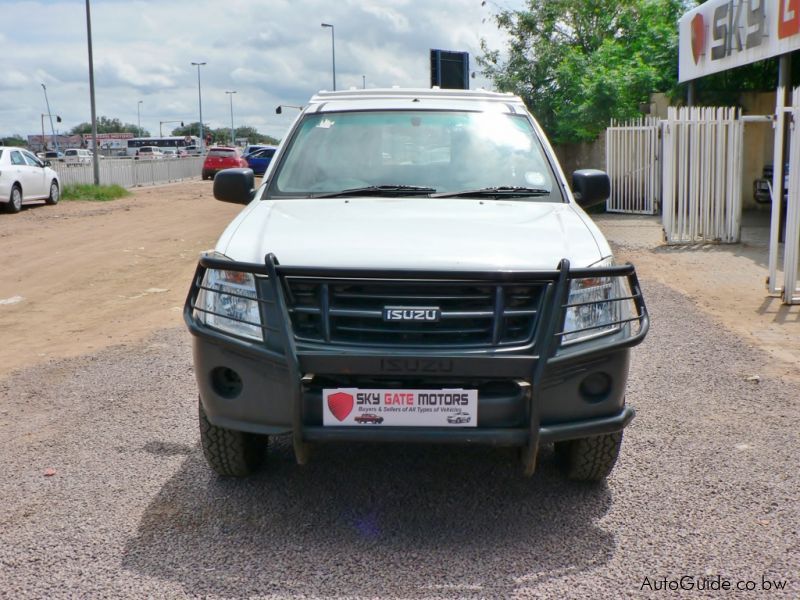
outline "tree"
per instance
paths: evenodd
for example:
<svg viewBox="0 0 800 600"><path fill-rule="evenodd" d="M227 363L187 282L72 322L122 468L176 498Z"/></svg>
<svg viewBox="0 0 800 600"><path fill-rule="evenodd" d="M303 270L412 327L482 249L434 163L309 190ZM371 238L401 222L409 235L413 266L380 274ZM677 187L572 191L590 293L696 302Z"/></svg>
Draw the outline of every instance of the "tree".
<svg viewBox="0 0 800 600"><path fill-rule="evenodd" d="M260 133L253 127L243 126L234 129L235 138L247 138L248 143L256 143L263 142L269 144L277 145L279 141L268 135ZM229 144L233 142L230 139L230 128L223 127L215 129L210 128L206 123L203 127L204 135L211 135L212 143L221 144ZM199 135L199 122L188 123L184 126L173 129L172 134L176 136Z"/></svg>
<svg viewBox="0 0 800 600"><path fill-rule="evenodd" d="M2 146L10 146L27 147L27 141L21 135L17 134L13 134L13 135L1 138L0 137L0 141Z"/></svg>
<svg viewBox="0 0 800 600"><path fill-rule="evenodd" d="M525 10L504 10L495 16L498 27L508 33L507 61L501 62L500 51L491 49L482 41L483 55L477 59L484 72L500 90L514 92L521 96L553 140L557 143L592 140L614 119L626 119L639 116L639 105L648 101L650 92L675 90L677 83L678 18L689 8L683 0L529 0Z"/></svg>
<svg viewBox="0 0 800 600"><path fill-rule="evenodd" d="M119 119L100 116L97 120L97 129L98 133L132 133L137 137L150 137L149 131L139 128L136 124L122 123ZM92 133L92 127L91 123L85 122L73 127L70 131L70 135L84 134L88 134Z"/></svg>

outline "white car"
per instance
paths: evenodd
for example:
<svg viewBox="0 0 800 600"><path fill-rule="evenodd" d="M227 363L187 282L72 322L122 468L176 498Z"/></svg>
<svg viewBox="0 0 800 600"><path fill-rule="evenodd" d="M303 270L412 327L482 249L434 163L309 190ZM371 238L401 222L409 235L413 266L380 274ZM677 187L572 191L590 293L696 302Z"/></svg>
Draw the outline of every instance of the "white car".
<svg viewBox="0 0 800 600"><path fill-rule="evenodd" d="M214 252L201 256L184 313L193 341L194 370L199 390L200 439L207 462L218 474L240 476L254 472L264 458L266 436L288 434L299 464L308 460L310 444L374 442L478 443L519 447L524 474L533 474L539 446L553 442L569 478L598 481L610 474L621 448L623 431L635 414L624 398L632 347L643 340L650 323L633 265L615 266L609 244L582 208L608 199L609 177L599 170L576 170L569 185L543 132L519 97L482 90L378 89L318 93L313 97L285 136L258 189L252 169L232 168L216 172L213 191L218 200L247 204L219 238ZM380 427L358 427L349 417L360 404L385 419ZM441 416L455 409L461 412L445 425Z"/></svg>
<svg viewBox="0 0 800 600"><path fill-rule="evenodd" d="M153 146L143 146L138 149L136 153L135 158L139 160L160 160L165 158L164 154L160 148Z"/></svg>
<svg viewBox="0 0 800 600"><path fill-rule="evenodd" d="M64 162L68 165L78 165L91 164L93 159L93 153L86 149L71 148L64 151Z"/></svg>
<svg viewBox="0 0 800 600"><path fill-rule="evenodd" d="M0 206L7 211L14 213L19 212L23 204L33 201L39 201L43 200L48 204L55 204L59 201L61 186L58 174L43 161L27 150L17 147L0 147Z"/></svg>

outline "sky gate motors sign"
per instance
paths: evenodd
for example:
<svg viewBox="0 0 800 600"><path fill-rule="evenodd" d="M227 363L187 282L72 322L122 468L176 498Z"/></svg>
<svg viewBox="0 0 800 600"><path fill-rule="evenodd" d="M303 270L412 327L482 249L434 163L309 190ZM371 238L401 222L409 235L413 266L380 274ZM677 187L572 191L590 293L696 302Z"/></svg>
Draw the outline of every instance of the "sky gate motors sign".
<svg viewBox="0 0 800 600"><path fill-rule="evenodd" d="M710 0L681 16L679 23L679 81L683 82L790 52L800 48L800 0Z"/></svg>

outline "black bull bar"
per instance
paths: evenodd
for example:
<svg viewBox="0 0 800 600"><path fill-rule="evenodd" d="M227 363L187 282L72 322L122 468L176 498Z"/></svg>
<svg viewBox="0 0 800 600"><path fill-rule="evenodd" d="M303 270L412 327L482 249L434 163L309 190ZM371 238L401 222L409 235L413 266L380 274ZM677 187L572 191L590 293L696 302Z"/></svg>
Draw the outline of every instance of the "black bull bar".
<svg viewBox="0 0 800 600"><path fill-rule="evenodd" d="M635 346L643 340L649 328L649 317L635 269L631 264L607 267L571 269L567 259L562 259L554 271L442 271L395 269L328 268L281 266L274 254L268 254L263 264L236 262L208 255L201 256L184 308L184 319L191 333L266 359L283 363L288 372L291 394L293 448L298 462L304 464L308 455L308 442L341 439L402 440L448 442L464 441L464 432L425 428L384 427L360 434L347 427L308 427L303 424L303 374L354 374L353 365L358 362L358 374L385 373L386 361L438 361L452 359L454 368L450 375L472 375L476 366L491 356L493 376L524 379L529 382L529 426L519 430L472 430L466 440L522 446L522 460L526 474L533 474L540 442L558 441L568 436L568 430L559 432L541 426L539 397L546 371L575 360L587 360L614 350ZM467 281L483 283L536 283L544 286L544 296L532 341L523 351L502 354L390 348L297 347L284 285L272 285L288 277L316 278L334 281L375 279L382 280ZM216 291L204 285L204 276L209 269L249 273L256 278L257 301L260 307L263 342L206 326L198 321L196 314L211 312L196 305L201 290ZM635 309L632 314L595 326L573 329L569 334L614 326L629 333L625 336L608 336L608 343L576 344L568 352L556 355L562 343L566 311L571 308L605 302L629 302ZM627 282L626 293L616 297L569 304L568 299L572 280L588 278L621 278ZM627 407L622 422L598 419L588 435L605 433L625 425L635 414Z"/></svg>

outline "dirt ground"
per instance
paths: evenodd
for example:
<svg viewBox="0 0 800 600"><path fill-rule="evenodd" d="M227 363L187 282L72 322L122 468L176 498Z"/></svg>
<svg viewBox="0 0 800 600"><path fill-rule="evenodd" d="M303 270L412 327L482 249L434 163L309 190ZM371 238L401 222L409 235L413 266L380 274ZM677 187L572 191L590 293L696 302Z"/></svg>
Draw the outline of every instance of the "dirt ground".
<svg viewBox="0 0 800 600"><path fill-rule="evenodd" d="M0 284L0 378L16 369L52 359L94 352L104 347L139 341L155 330L182 324L182 307L199 251L212 248L220 233L241 207L213 200L210 182L197 181L135 190L131 197L109 203L63 202L56 206L28 206L18 215L0 214L0 253L3 257ZM661 245L660 227L656 218L602 215L595 218L617 250L618 258L634 262L642 280L654 279L678 290L719 323L775 356L772 375L797 376L800 362L800 306L789 307L765 295L766 248L757 225L747 231L743 245L671 248Z"/></svg>

